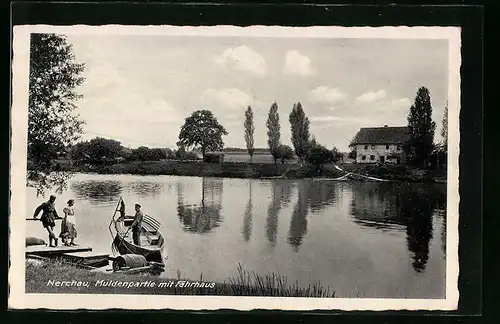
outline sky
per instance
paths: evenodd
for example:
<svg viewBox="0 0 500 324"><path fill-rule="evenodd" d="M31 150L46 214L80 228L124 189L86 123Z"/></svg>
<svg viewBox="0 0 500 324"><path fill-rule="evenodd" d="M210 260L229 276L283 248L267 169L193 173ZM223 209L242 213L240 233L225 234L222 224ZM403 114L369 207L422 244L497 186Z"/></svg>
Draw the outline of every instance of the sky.
<svg viewBox="0 0 500 324"><path fill-rule="evenodd" d="M441 121L447 98L448 80L448 40L392 39L284 38L145 35L68 34L68 42L73 45L76 62L85 63L85 82L78 90L84 97L77 102L77 111L85 122L83 140L100 136L119 140L124 146L134 148L140 146L175 148L180 128L185 118L198 109L210 109L230 134L223 137L226 147L245 147L243 122L245 109L250 105L255 115L255 147L267 147L266 121L269 108L273 102L278 103L281 127L281 140L283 144L291 145L288 117L294 103L300 101L310 121L310 131L317 141L329 148L336 147L342 151L348 151L348 143L361 127L402 126L407 124L406 118L419 86L429 88L433 110L433 120L437 123L436 140L440 139Z"/></svg>

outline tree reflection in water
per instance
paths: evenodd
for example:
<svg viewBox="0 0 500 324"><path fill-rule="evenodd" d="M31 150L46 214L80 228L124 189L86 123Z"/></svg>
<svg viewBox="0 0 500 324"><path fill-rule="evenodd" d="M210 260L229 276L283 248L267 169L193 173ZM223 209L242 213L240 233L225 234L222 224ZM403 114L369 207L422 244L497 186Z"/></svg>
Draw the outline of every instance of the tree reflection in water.
<svg viewBox="0 0 500 324"><path fill-rule="evenodd" d="M336 191L338 184L332 181L319 181L308 181L307 184L308 187L307 190L309 205L311 212L320 212L335 201L336 197Z"/></svg>
<svg viewBox="0 0 500 324"><path fill-rule="evenodd" d="M288 239L288 243L293 247L295 251L298 251L303 239L307 232L307 222L308 206L309 186L310 182L305 180L298 182L298 188L297 192L298 198L291 217L291 221L289 231Z"/></svg>
<svg viewBox="0 0 500 324"><path fill-rule="evenodd" d="M92 204L97 204L105 202L116 202L122 194L122 186L120 182L116 180L86 180L84 181L79 181L75 182L71 185L71 189L76 195L76 199L83 199L88 200Z"/></svg>
<svg viewBox="0 0 500 324"><path fill-rule="evenodd" d="M244 212L243 225L242 233L245 241L249 241L251 237L252 227L252 214L253 210L252 199L252 181L254 180L249 180L249 198Z"/></svg>
<svg viewBox="0 0 500 324"><path fill-rule="evenodd" d="M291 200L292 190L295 184L289 180L272 180L271 184L272 186L271 201L268 207L266 223L266 233L268 240L271 244L271 246L275 246L276 244L278 222L278 218L281 208L287 207Z"/></svg>
<svg viewBox="0 0 500 324"><path fill-rule="evenodd" d="M132 182L127 185L127 189L131 191L136 195L142 198L154 196L158 196L163 190L164 184L159 182L143 181L134 181L136 182Z"/></svg>
<svg viewBox="0 0 500 324"><path fill-rule="evenodd" d="M433 236L432 217L436 208L442 208L446 190L440 187L415 184L390 184L368 183L352 183L353 192L352 209L351 213L355 218L355 222L363 226L375 227L382 230L393 227L399 227L406 230L407 240L407 247L412 256L414 270L418 272L424 271L429 257L429 243Z"/></svg>
<svg viewBox="0 0 500 324"><path fill-rule="evenodd" d="M202 234L207 233L219 226L221 219L220 212L222 208L221 203L223 187L223 179L208 179L202 178L202 189L200 205L186 205L184 202L184 186L180 181L177 185L177 193L178 197L177 206L177 212L179 219L183 225L185 231Z"/></svg>

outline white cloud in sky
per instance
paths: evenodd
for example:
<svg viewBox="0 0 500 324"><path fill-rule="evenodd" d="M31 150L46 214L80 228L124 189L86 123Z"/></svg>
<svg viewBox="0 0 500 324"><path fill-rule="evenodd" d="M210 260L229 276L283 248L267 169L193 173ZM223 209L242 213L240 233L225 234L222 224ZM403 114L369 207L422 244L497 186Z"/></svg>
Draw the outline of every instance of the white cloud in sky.
<svg viewBox="0 0 500 324"><path fill-rule="evenodd" d="M364 93L356 98L356 101L359 103L366 103L373 102L378 100L383 99L386 97L386 93L385 90L379 90L375 92L372 92L372 91Z"/></svg>
<svg viewBox="0 0 500 324"><path fill-rule="evenodd" d="M238 89L234 88L229 88L227 89L208 89L204 91L201 97L201 102L203 105L207 105L207 109L223 108L233 110L240 110L246 108L251 102L252 98L246 93Z"/></svg>
<svg viewBox="0 0 500 324"><path fill-rule="evenodd" d="M366 118L354 117L345 117L326 115L328 116L312 116L310 119L311 121L316 122L323 123L327 123L331 126L335 126L335 122L339 122L343 124L345 123L354 124L359 124L361 125L367 121Z"/></svg>
<svg viewBox="0 0 500 324"><path fill-rule="evenodd" d="M216 63L223 67L227 68L231 68L236 70L245 71L253 73L257 75L266 75L267 65L265 59L258 53L248 46L243 45L235 48L229 48L224 51L220 56L216 57Z"/></svg>
<svg viewBox="0 0 500 324"><path fill-rule="evenodd" d="M111 95L107 97L92 99L84 99L86 105L93 107L93 111L82 111L82 114L90 124L97 120L101 121L114 122L123 126L127 124L139 123L147 125L151 123L162 123L166 124L178 122L184 118L179 114L179 110L171 104L162 99L154 98L149 98L136 94L124 95L120 97L116 95ZM110 124L110 128L114 128L113 124Z"/></svg>
<svg viewBox="0 0 500 324"><path fill-rule="evenodd" d="M341 92L338 88L330 88L326 86L318 86L317 88L311 91L310 95L312 102L316 103L320 103L333 104L339 102L345 101L349 96L345 93Z"/></svg>
<svg viewBox="0 0 500 324"><path fill-rule="evenodd" d="M295 50L291 50L286 53L285 60L284 73L287 74L307 76L314 74L314 72L311 66L311 60L306 56L301 54Z"/></svg>
<svg viewBox="0 0 500 324"><path fill-rule="evenodd" d="M393 99L391 102L393 106L400 107L410 107L412 103L410 99L405 97L406 98L403 98Z"/></svg>
<svg viewBox="0 0 500 324"><path fill-rule="evenodd" d="M311 121L316 122L326 122L339 121L343 119L341 117L333 116L312 116L310 119Z"/></svg>
<svg viewBox="0 0 500 324"><path fill-rule="evenodd" d="M119 70L110 65L99 65L89 70L86 76L86 83L91 83L95 88L111 87L109 86L116 87L123 86L125 83L125 78L120 74Z"/></svg>

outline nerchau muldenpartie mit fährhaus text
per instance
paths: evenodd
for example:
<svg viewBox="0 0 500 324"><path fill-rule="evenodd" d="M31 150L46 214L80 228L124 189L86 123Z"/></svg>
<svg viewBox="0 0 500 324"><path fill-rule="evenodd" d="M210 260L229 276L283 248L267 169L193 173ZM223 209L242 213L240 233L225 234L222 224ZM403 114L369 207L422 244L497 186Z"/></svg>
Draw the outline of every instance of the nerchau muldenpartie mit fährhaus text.
<svg viewBox="0 0 500 324"><path fill-rule="evenodd" d="M73 280L67 281L49 280L46 286L61 287L110 287L133 288L215 288L215 282L205 282L181 280L173 280L158 282L150 280L142 281L128 281L106 280L98 280L94 282Z"/></svg>

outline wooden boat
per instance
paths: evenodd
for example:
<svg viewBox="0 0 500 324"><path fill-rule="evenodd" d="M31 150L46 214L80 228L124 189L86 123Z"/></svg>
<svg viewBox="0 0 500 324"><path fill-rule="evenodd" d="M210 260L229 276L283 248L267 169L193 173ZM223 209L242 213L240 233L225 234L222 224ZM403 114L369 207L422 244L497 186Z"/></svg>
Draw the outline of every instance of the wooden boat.
<svg viewBox="0 0 500 324"><path fill-rule="evenodd" d="M133 222L133 216L120 217L116 218L116 214L120 211L120 206L123 201L121 197L120 199L109 226L110 232L113 238L112 248L115 251L122 255L129 254L136 254L144 256L147 261L159 262L163 262L164 238L159 230L161 225L158 221L148 215L144 215L140 237L140 246L133 243L132 232L130 226Z"/></svg>

